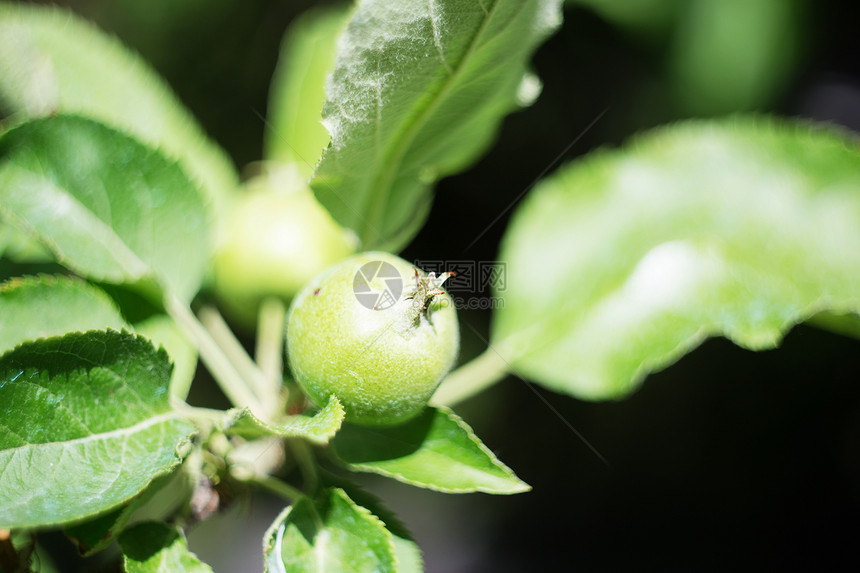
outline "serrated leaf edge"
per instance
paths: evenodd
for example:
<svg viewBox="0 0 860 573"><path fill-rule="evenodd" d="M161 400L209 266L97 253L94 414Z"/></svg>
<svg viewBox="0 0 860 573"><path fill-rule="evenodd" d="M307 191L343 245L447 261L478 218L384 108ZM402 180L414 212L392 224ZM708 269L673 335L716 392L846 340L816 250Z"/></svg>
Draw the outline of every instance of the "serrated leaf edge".
<svg viewBox="0 0 860 573"><path fill-rule="evenodd" d="M426 483L409 478L398 472L388 470L371 465L359 463L347 462L337 459L349 469L353 471L359 471L373 473L394 479L406 484L438 492L456 494L478 492L497 495L509 495L528 492L532 489L530 485L520 479L513 470L503 463L480 439L474 432L470 426L450 409L443 406L432 406L437 410L447 415L449 420L454 421L464 432L468 439L486 455L493 465L504 472L506 476L493 476L498 479L511 481L516 487L506 490L502 490L483 486L464 488L455 488Z"/></svg>
<svg viewBox="0 0 860 573"><path fill-rule="evenodd" d="M522 205L513 214L508 229L514 229L543 195L563 193L559 182L571 177L571 172L590 174L599 171L620 160L632 158L642 149L658 149L694 134L714 132L727 137L741 137L747 133L755 133L773 140L796 135L828 139L831 144L839 144L846 150L855 151L860 148L860 136L838 125L803 118L790 120L765 114L737 114L723 120L689 119L635 133L620 146L598 148L581 159L567 163L538 185ZM569 384L526 377L552 390L589 399L620 399L639 388L650 375L669 367L709 339L721 337L746 350L758 351L776 348L794 327L808 321L817 314L828 311L860 316L860 300L843 300L835 302L825 295L800 308L778 325L765 331L768 338L759 337L753 340L727 330L716 322L702 323L697 331L666 352L651 356L641 362L627 380L596 398L570 391ZM530 347L529 342L540 329L542 320L537 320L524 329L502 335L497 332L498 321L491 330L491 343L497 348L506 348L505 358L517 368L519 361L529 356L535 349ZM507 230L500 245L500 251L503 255L508 249L507 243L512 241ZM504 298L505 291L494 291L494 295ZM741 145L751 145L747 140L739 140Z"/></svg>
<svg viewBox="0 0 860 573"><path fill-rule="evenodd" d="M263 545L265 573L288 573L281 559L274 561L281 567L274 571L270 571L268 556L272 554L281 555L283 536L286 530L285 522L294 505L289 505L276 517L267 529L263 538ZM395 566L396 572L398 561L394 544L393 535L382 520L368 509L358 504L351 499L342 488L336 487L327 489L326 493L339 496L363 517L369 520L380 527L384 533L387 543L386 543L391 561ZM304 502L313 504L316 509L316 500L309 498L302 498ZM314 547L316 550L316 537L317 531L314 538Z"/></svg>
<svg viewBox="0 0 860 573"><path fill-rule="evenodd" d="M297 415L288 417L282 424L272 424L262 421L248 408L232 409L228 412L221 430L228 434L242 435L241 432L231 431L240 418L244 417L249 419L260 428L275 437L288 438L301 438L320 446L326 445L335 435L342 425L345 413L343 407L335 396L331 396L329 403L323 408L319 410L312 416ZM340 414L340 420L335 429L322 434L318 433L307 432L301 429L292 428L287 425L291 419L303 422L311 422L330 405L333 405L334 414Z"/></svg>

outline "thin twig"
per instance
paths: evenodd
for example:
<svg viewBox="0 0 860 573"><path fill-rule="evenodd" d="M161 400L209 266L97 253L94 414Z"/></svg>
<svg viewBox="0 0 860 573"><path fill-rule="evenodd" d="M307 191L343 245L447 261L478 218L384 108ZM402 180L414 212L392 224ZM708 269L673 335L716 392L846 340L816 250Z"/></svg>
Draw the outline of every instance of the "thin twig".
<svg viewBox="0 0 860 573"><path fill-rule="evenodd" d="M196 346L200 354L201 359L221 389L235 407L248 407L259 417L267 419L266 410L240 374L220 347L186 304L171 296L166 296L164 302L166 311L176 323Z"/></svg>
<svg viewBox="0 0 860 573"><path fill-rule="evenodd" d="M278 396L281 390L283 375L283 361L286 314L286 307L281 299L274 297L264 299L260 306L255 353L256 361L267 385L268 396Z"/></svg>
<svg viewBox="0 0 860 573"><path fill-rule="evenodd" d="M199 311L199 317L201 323L221 349L228 360L232 363L236 370L261 402L265 404L271 403L278 393L270 393L264 374L258 367L238 340L218 310L211 306L204 306Z"/></svg>
<svg viewBox="0 0 860 573"><path fill-rule="evenodd" d="M478 393L499 381L509 374L508 365L495 350L488 348L485 352L469 362L459 367L445 378L431 399L431 404L451 406L468 398Z"/></svg>
<svg viewBox="0 0 860 573"><path fill-rule="evenodd" d="M305 491L312 493L316 490L318 483L318 478L316 464L308 444L304 440L298 439L290 440L290 448L303 476Z"/></svg>
<svg viewBox="0 0 860 573"><path fill-rule="evenodd" d="M269 476L263 477L255 477L248 481L257 485L264 489L288 500L294 502L306 496L301 491L277 478Z"/></svg>

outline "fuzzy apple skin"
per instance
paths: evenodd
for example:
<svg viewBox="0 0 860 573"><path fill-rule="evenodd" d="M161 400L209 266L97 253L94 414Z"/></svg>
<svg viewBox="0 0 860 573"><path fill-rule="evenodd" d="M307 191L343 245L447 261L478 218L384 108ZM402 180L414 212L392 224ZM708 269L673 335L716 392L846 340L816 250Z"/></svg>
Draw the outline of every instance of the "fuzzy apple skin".
<svg viewBox="0 0 860 573"><path fill-rule="evenodd" d="M409 419L421 411L443 378L455 363L459 348L459 327L453 302L447 293L435 296L426 310L416 314L413 300L407 297L407 288L416 284L414 267L403 259L387 253L369 252L353 256L337 264L306 286L293 302L288 315L287 352L294 377L310 399L319 405L324 405L333 393L344 406L348 422L367 425L393 425ZM400 272L404 292L393 306L380 310L366 308L354 294L354 280L357 272L364 264L375 261L387 262ZM383 290L385 282L378 280L371 283L374 290Z"/></svg>

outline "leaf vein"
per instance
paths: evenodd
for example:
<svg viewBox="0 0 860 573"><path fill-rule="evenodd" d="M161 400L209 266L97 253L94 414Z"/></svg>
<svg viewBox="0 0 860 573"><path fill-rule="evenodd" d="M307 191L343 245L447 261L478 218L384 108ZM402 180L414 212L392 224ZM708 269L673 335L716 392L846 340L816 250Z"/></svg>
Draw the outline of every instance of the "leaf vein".
<svg viewBox="0 0 860 573"><path fill-rule="evenodd" d="M144 430L155 425L180 419L176 412L171 411L141 421L131 426L126 427L69 440L48 442L44 442L36 444L27 444L3 450L0 453L4 453L8 452L15 453L20 450L30 451L31 452L38 448L59 445L63 446L61 451L65 451L71 446L82 444L89 442L104 441L117 437L127 437Z"/></svg>
<svg viewBox="0 0 860 573"><path fill-rule="evenodd" d="M434 110L438 107L459 77L460 73L477 49L488 25L496 11L499 2L494 2L490 10L485 12L485 16L462 56L453 68L437 92L417 115L410 125L406 128L402 137L394 141L389 148L388 159L382 162L383 167L375 181L375 188L380 191L370 197L371 205L365 223L365 229L361 236L363 242L367 242L368 232L378 228L388 201L395 174L401 166L403 158L417 134L426 123Z"/></svg>
<svg viewBox="0 0 860 573"><path fill-rule="evenodd" d="M428 0L428 12L433 32L433 41L440 60L442 64L450 75L453 71L449 63L447 62L442 44L441 33L441 27L438 14L438 6L435 0Z"/></svg>

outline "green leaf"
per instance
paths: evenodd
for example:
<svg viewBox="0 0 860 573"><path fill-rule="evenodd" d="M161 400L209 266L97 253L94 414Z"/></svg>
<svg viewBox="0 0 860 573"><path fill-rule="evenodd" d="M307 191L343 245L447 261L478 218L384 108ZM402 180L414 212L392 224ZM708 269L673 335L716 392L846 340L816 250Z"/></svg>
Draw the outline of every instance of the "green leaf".
<svg viewBox="0 0 860 573"><path fill-rule="evenodd" d="M188 300L198 291L206 270L210 249L210 226L206 208L196 188L179 166L134 140L101 124L81 117L61 116L34 120L14 128L0 137L0 214L50 248L60 262L75 271L95 280L116 283L150 283L154 280L181 299Z"/></svg>
<svg viewBox="0 0 860 573"><path fill-rule="evenodd" d="M324 154L311 185L320 201L342 225L356 231L364 249L400 250L422 226L432 201L432 185L438 179L466 168L489 146L504 115L535 98L540 84L526 70L527 61L537 46L561 22L559 0L473 0L404 1L366 0L358 5L339 42L333 74L327 86L324 123L331 135L331 146Z"/></svg>
<svg viewBox="0 0 860 573"><path fill-rule="evenodd" d="M164 346L174 365L170 386L170 394L182 400L186 399L196 372L198 361L198 353L196 347L190 342L185 334L169 316L162 314L156 314L133 324L134 331L145 336L151 340L155 346Z"/></svg>
<svg viewBox="0 0 860 573"><path fill-rule="evenodd" d="M343 490L346 495L357 504L366 509L382 521L386 529L391 533L398 573L420 573L424 571L421 551L403 522L390 510L383 503L377 496L368 492L356 484L345 479L342 476L323 470L320 473L321 482L330 487L337 487Z"/></svg>
<svg viewBox="0 0 860 573"><path fill-rule="evenodd" d="M52 261L53 257L42 245L25 234L7 223L0 216L0 259L5 258L17 262L47 263Z"/></svg>
<svg viewBox="0 0 860 573"><path fill-rule="evenodd" d="M111 299L101 290L81 280L66 277L40 276L34 277L15 278L0 285L0 354L24 342L46 337L62 335L70 331L80 331L111 328L120 329L126 326L124 319Z"/></svg>
<svg viewBox="0 0 860 573"><path fill-rule="evenodd" d="M845 314L825 311L810 317L809 322L812 325L835 333L860 339L860 315L856 314Z"/></svg>
<svg viewBox="0 0 860 573"><path fill-rule="evenodd" d="M667 60L671 87L685 112L695 114L720 114L766 108L788 86L793 75L799 73L806 46L804 35L807 24L802 3L779 0L722 0L718 2L684 2L676 17L677 32L673 35Z"/></svg>
<svg viewBox="0 0 860 573"><path fill-rule="evenodd" d="M14 278L0 285L0 316L4 317L0 325L0 354L23 342L51 336L57 336L73 331L129 328L113 300L101 289L78 279L62 276L42 275L38 277ZM167 315L153 315L134 324L134 331L151 339L155 345L164 345L174 365L171 382L171 393L181 399L186 397L197 366L197 351Z"/></svg>
<svg viewBox="0 0 860 573"><path fill-rule="evenodd" d="M340 428L344 417L344 409L336 397L332 396L326 406L312 416L300 415L290 416L276 424L269 424L260 420L246 408L231 411L223 430L230 435L236 435L251 439L267 436L275 436L285 438L302 438L319 445L326 445Z"/></svg>
<svg viewBox="0 0 860 573"><path fill-rule="evenodd" d="M342 477L328 472L320 471L322 482L331 487L339 487L349 498L362 507L367 509L380 520L391 535L391 540L394 544L394 556L397 563L395 570L399 573L424 573L424 560L421 554L421 550L404 524L391 510L386 507L378 497Z"/></svg>
<svg viewBox="0 0 860 573"><path fill-rule="evenodd" d="M268 117L270 124L265 133L265 155L267 159L297 164L303 180L309 179L331 137L321 122L326 79L334 64L336 42L349 13L346 5L335 7L316 7L299 16L291 25L284 37L278 62L273 77L269 95Z"/></svg>
<svg viewBox="0 0 860 573"><path fill-rule="evenodd" d="M394 544L395 558L397 563L396 568L397 573L424 573L424 563L421 551L417 544L411 540L393 535L392 539Z"/></svg>
<svg viewBox="0 0 860 573"><path fill-rule="evenodd" d="M324 491L317 501L305 497L285 509L274 521L267 532L263 540L265 568L266 573L284 573L301 572L316 573L348 571L357 573L372 572L396 572L396 559L391 535L385 528L383 523L368 510L355 504L341 489L329 489Z"/></svg>
<svg viewBox="0 0 860 573"><path fill-rule="evenodd" d="M187 503L193 492L192 479L184 467L169 474L157 478L130 501L113 510L81 523L77 523L64 527L63 532L76 546L81 555L88 556L103 550L115 540L129 524L151 519L161 519L165 518Z"/></svg>
<svg viewBox="0 0 860 573"><path fill-rule="evenodd" d="M37 117L63 113L72 113L91 117L128 133L172 158L178 159L204 190L208 200L220 210L237 183L238 177L229 158L204 132L168 86L146 62L115 39L68 11L31 5L3 3L0 7L0 106L26 117Z"/></svg>
<svg viewBox="0 0 860 573"><path fill-rule="evenodd" d="M181 530L159 522L146 522L135 525L124 532L119 539L123 553L125 573L212 573L212 568L200 561L188 548L186 540Z"/></svg>
<svg viewBox="0 0 860 573"><path fill-rule="evenodd" d="M494 318L492 345L518 373L553 389L587 399L620 398L635 389L647 373L664 368L711 336L724 336L747 349L767 349L778 345L787 329L820 311L857 314L860 309L860 160L857 141L829 128L766 119L738 119L718 122L691 122L655 131L620 150L595 153L564 168L541 183L517 209L503 242L500 259L507 262L507 286L496 293L505 302Z"/></svg>
<svg viewBox="0 0 860 573"><path fill-rule="evenodd" d="M384 427L370 427L346 424L332 441L332 448L337 457L352 470L381 474L412 485L448 493L482 492L496 494L510 494L528 491L531 487L523 482L484 445L462 419L445 407L428 407L416 418L398 426Z"/></svg>
<svg viewBox="0 0 860 573"><path fill-rule="evenodd" d="M611 23L626 29L638 35L650 36L663 42L671 26L676 22L678 9L683 0L567 0L566 4L570 6L579 5L589 8Z"/></svg>
<svg viewBox="0 0 860 573"><path fill-rule="evenodd" d="M414 538L402 520L389 509L378 496L368 491L345 476L320 467L318 471L318 477L322 485L329 488L340 488L352 500L357 504L369 510L384 523L386 529L395 536L410 540Z"/></svg>
<svg viewBox="0 0 860 573"><path fill-rule="evenodd" d="M132 334L109 331L90 331L26 343L0 357L0 528L35 527L70 523L113 509L140 493L152 480L175 469L195 428L170 409L168 389L171 365L164 350L156 351L148 341Z"/></svg>

